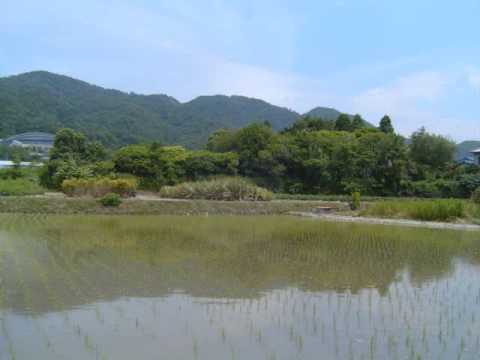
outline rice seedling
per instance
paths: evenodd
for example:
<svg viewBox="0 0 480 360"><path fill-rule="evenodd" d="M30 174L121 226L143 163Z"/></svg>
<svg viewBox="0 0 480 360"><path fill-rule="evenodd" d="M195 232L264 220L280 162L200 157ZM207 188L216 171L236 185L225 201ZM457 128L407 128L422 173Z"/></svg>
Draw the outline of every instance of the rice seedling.
<svg viewBox="0 0 480 360"><path fill-rule="evenodd" d="M3 309L30 310L40 315L61 312L62 322L56 324L65 330L61 337L52 336L52 329L41 322L34 338L39 339L46 346L38 351L56 359L62 355L61 338L73 337L80 353L91 358L115 358L115 350L105 345L113 342L125 355L135 348L139 359L160 346L170 347L173 356L191 358L240 357L233 349L242 349L242 355L251 358L292 358L313 359L312 354L332 359L407 358L471 358L470 353L480 347L478 317L475 312L480 302L480 289L477 282L480 251L476 234L455 232L322 223L307 220L286 218L172 217L52 217L19 222L0 216L0 266L4 280ZM112 339L127 335L132 339L129 347ZM175 343L192 343L191 348L176 348ZM23 300L12 294L18 283ZM10 336L15 335L15 324L8 323ZM5 240L1 231L10 234ZM43 301L34 298L40 293Z"/></svg>

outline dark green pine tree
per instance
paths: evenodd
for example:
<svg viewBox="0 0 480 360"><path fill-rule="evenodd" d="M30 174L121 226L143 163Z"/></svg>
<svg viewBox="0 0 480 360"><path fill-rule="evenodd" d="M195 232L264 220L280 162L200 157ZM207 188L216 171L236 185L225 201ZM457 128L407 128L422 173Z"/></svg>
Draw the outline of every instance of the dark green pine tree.
<svg viewBox="0 0 480 360"><path fill-rule="evenodd" d="M381 131L384 133L393 133L395 132L393 127L392 122L389 116L387 115L385 115L381 120L379 126L380 131Z"/></svg>
<svg viewBox="0 0 480 360"><path fill-rule="evenodd" d="M358 114L357 114L353 117L352 122L352 126L353 130L355 130L363 128L365 124L365 122L362 117Z"/></svg>

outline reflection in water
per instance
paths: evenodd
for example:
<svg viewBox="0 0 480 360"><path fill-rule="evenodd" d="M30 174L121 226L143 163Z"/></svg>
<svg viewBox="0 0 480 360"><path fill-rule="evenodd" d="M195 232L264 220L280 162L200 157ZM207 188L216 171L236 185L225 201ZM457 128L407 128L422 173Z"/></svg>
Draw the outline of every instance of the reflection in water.
<svg viewBox="0 0 480 360"><path fill-rule="evenodd" d="M22 217L2 215L0 221L0 359L343 359L476 359L480 349L480 241L478 233L470 233L328 223L283 217Z"/></svg>

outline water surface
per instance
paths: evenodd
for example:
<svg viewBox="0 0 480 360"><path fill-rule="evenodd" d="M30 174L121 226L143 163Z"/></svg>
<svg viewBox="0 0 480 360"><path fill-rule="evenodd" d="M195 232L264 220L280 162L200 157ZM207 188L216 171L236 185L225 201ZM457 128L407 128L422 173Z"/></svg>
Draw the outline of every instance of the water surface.
<svg viewBox="0 0 480 360"><path fill-rule="evenodd" d="M284 217L180 217L23 216L2 215L0 219L0 359L117 359L477 359L480 352L480 235L476 233L332 223Z"/></svg>

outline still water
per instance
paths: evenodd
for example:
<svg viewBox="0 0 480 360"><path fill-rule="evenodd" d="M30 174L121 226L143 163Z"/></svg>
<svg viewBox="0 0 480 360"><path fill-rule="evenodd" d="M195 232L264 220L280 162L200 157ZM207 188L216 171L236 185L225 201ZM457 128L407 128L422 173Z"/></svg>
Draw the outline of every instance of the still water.
<svg viewBox="0 0 480 360"><path fill-rule="evenodd" d="M331 223L283 217L105 217L17 216L1 215L0 220L0 359L34 360L79 359L267 359L480 359L480 233L470 233Z"/></svg>

